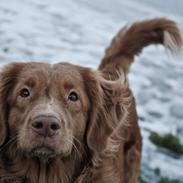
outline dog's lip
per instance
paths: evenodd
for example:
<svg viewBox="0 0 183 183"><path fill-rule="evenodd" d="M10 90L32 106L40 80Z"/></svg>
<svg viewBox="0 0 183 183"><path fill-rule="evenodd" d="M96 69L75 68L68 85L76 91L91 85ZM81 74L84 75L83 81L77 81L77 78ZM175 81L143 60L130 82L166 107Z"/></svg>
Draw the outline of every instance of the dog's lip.
<svg viewBox="0 0 183 183"><path fill-rule="evenodd" d="M43 159L54 155L55 153L55 151L53 147L48 145L43 145L45 144L37 146L36 145L33 149L32 147L30 154L31 152L31 155L36 157L43 158Z"/></svg>

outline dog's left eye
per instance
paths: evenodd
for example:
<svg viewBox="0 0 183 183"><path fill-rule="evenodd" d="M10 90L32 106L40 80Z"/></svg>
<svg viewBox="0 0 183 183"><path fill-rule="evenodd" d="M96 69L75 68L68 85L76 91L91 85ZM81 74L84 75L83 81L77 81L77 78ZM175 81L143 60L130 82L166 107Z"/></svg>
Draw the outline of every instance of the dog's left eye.
<svg viewBox="0 0 183 183"><path fill-rule="evenodd" d="M74 102L78 100L79 98L77 93L75 92L71 92L68 97L69 100Z"/></svg>
<svg viewBox="0 0 183 183"><path fill-rule="evenodd" d="M28 89L24 88L20 91L20 96L24 98L31 96L30 95L30 93Z"/></svg>

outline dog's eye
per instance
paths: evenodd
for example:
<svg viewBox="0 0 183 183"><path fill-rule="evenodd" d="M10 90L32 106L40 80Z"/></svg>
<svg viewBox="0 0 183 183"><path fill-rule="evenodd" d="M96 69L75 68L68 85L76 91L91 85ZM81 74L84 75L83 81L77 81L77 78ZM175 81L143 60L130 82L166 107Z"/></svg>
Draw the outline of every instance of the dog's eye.
<svg viewBox="0 0 183 183"><path fill-rule="evenodd" d="M71 92L68 97L68 100L70 100L74 102L78 100L79 98L76 92Z"/></svg>
<svg viewBox="0 0 183 183"><path fill-rule="evenodd" d="M30 93L28 89L24 88L20 91L20 96L24 98L31 96L30 95Z"/></svg>

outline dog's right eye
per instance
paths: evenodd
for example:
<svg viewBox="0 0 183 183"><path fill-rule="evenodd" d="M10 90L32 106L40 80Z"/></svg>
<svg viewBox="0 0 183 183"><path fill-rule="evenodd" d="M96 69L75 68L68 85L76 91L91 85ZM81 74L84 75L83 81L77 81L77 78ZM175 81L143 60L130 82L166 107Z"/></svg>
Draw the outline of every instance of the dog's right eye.
<svg viewBox="0 0 183 183"><path fill-rule="evenodd" d="M79 98L76 92L73 91L69 94L68 99L71 101L76 102Z"/></svg>
<svg viewBox="0 0 183 183"><path fill-rule="evenodd" d="M30 95L30 93L28 89L24 88L20 91L20 96L24 98L31 96Z"/></svg>

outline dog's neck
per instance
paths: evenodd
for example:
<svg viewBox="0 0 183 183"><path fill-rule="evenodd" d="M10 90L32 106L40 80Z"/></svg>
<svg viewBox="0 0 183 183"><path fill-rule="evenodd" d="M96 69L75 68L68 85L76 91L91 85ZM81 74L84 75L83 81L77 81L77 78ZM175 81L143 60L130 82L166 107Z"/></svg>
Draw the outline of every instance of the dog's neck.
<svg viewBox="0 0 183 183"><path fill-rule="evenodd" d="M68 157L64 158L56 157L46 161L41 160L38 158L29 158L23 155L16 150L16 147L12 147L13 145L8 146L10 147L6 147L6 149L2 149L2 151L0 151L0 182L2 183L6 182L27 183L67 183L74 182L75 179L79 176L83 169L85 165L86 159L84 151L80 151L80 157L74 150Z"/></svg>

